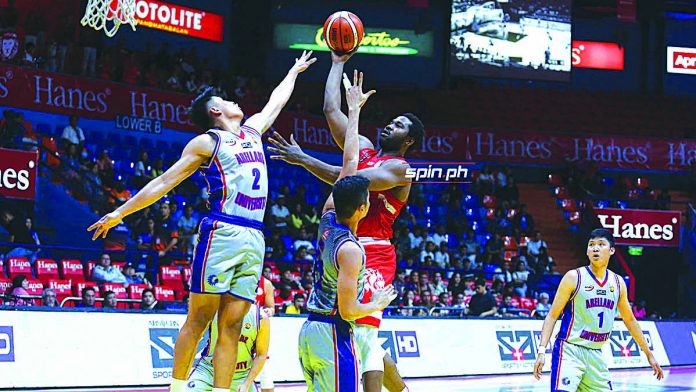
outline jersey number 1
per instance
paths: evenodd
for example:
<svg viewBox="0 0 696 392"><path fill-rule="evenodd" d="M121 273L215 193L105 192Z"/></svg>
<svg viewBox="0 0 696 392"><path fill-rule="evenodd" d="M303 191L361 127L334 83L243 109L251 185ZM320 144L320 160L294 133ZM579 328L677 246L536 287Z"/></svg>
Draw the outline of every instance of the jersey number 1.
<svg viewBox="0 0 696 392"><path fill-rule="evenodd" d="M599 320L599 328L602 328L603 324L603 313L605 312L601 312L598 314Z"/></svg>

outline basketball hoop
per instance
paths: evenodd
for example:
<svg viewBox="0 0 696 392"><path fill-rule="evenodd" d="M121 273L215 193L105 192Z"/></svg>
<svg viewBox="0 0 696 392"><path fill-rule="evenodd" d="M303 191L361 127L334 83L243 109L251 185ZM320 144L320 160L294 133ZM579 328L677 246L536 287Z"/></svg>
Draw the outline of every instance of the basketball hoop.
<svg viewBox="0 0 696 392"><path fill-rule="evenodd" d="M121 24L130 24L135 32L137 23L135 16L135 0L88 0L86 11L80 23L84 26L89 26L97 30L103 30L108 37L113 37L118 30ZM113 22L109 28L107 22Z"/></svg>

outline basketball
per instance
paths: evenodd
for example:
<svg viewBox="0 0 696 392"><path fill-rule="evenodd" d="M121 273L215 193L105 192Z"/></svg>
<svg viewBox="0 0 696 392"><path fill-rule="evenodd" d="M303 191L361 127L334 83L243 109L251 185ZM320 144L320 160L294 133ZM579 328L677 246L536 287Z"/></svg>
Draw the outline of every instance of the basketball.
<svg viewBox="0 0 696 392"><path fill-rule="evenodd" d="M324 24L324 28L323 32L326 43L330 49L338 54L342 54L349 53L355 50L359 47L364 35L364 29L361 20L353 13L346 11L338 11L331 15Z"/></svg>

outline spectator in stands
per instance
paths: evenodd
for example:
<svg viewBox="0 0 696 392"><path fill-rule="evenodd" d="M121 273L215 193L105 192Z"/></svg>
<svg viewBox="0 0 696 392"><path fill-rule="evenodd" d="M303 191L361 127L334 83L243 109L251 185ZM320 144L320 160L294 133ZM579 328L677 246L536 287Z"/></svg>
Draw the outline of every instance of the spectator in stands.
<svg viewBox="0 0 696 392"><path fill-rule="evenodd" d="M441 293L438 296L438 301L435 305L435 307L449 307L450 298L450 294L446 291ZM449 310L441 309L442 310L437 310L433 311L433 316L447 316L451 313L450 312Z"/></svg>
<svg viewBox="0 0 696 392"><path fill-rule="evenodd" d="M475 284L476 290L476 294L471 299L469 305L469 314L474 316L487 317L496 315L497 311L497 304L495 299L491 294L487 292L486 281L483 279L478 279Z"/></svg>
<svg viewBox="0 0 696 392"><path fill-rule="evenodd" d="M20 65L25 66L32 67L36 67L36 63L35 52L36 47L34 43L26 42L24 52L20 58Z"/></svg>
<svg viewBox="0 0 696 392"><path fill-rule="evenodd" d="M141 232L138 236L137 243L137 248L140 250L151 250L156 236L155 229L156 229L155 222L153 218L148 218L146 222L146 226L145 230Z"/></svg>
<svg viewBox="0 0 696 392"><path fill-rule="evenodd" d="M3 111L4 118L0 124L0 147L12 149L21 149L21 141L25 131L25 127L20 123L18 113L8 109Z"/></svg>
<svg viewBox="0 0 696 392"><path fill-rule="evenodd" d="M465 314L466 312L467 306L465 300L466 296L462 293L457 293L459 294L454 294L452 295L453 299L452 308L462 309L458 311L453 311L453 314L458 315L460 316Z"/></svg>
<svg viewBox="0 0 696 392"><path fill-rule="evenodd" d="M106 309L115 309L117 306L118 301L115 293L114 292L109 290L109 291L104 292L102 296L103 300L103 308Z"/></svg>
<svg viewBox="0 0 696 392"><path fill-rule="evenodd" d="M503 295L503 301L501 306L498 312L502 317L526 316L526 314L520 311L520 309L515 306L512 302L513 296L509 294Z"/></svg>
<svg viewBox="0 0 696 392"><path fill-rule="evenodd" d="M0 216L0 222L5 229L9 232L8 242L19 244L35 245L39 245L38 235L32 234L31 225L27 225L27 221L15 216L10 210L3 210ZM24 247L20 245L11 249L5 256L6 259L14 257L28 258L33 267L34 262L38 255L38 248L28 247L30 246Z"/></svg>
<svg viewBox="0 0 696 392"><path fill-rule="evenodd" d="M307 314L308 312L304 295L301 293L296 293L293 297L292 305L286 306L284 313L289 314Z"/></svg>
<svg viewBox="0 0 696 392"><path fill-rule="evenodd" d="M312 255L309 254L305 246L300 246L296 251L294 257L294 262L312 261L314 260Z"/></svg>
<svg viewBox="0 0 696 392"><path fill-rule="evenodd" d="M520 211L516 214L513 220L513 227L514 227L526 233L534 230L535 226L533 217L528 213L526 204L522 204L520 207Z"/></svg>
<svg viewBox="0 0 696 392"><path fill-rule="evenodd" d="M499 234L495 233L493 237L487 242L486 247L484 253L484 258L486 263L491 264L500 264L502 260L502 253L504 249L504 244Z"/></svg>
<svg viewBox="0 0 696 392"><path fill-rule="evenodd" d="M507 236L511 234L512 230L512 225L511 221L507 218L507 214L504 208L499 207L496 211L494 219L495 225L495 232L499 234Z"/></svg>
<svg viewBox="0 0 696 392"><path fill-rule="evenodd" d="M113 163L109 155L108 150L102 150L96 162L99 172L100 177L105 185L109 186L113 185L114 181L114 168Z"/></svg>
<svg viewBox="0 0 696 392"><path fill-rule="evenodd" d="M496 188L496 195L500 200L505 201L517 201L519 198L519 191L515 179L511 176L509 176L506 185L502 187Z"/></svg>
<svg viewBox="0 0 696 392"><path fill-rule="evenodd" d="M304 290L308 293L312 290L314 281L313 276L312 270L308 270L304 273L303 277L300 282L303 290Z"/></svg>
<svg viewBox="0 0 696 392"><path fill-rule="evenodd" d="M132 196L131 192L127 189L125 184L123 180L119 175L119 180L116 181L110 195L108 202L110 204L110 208L114 209L118 206L120 206L130 199Z"/></svg>
<svg viewBox="0 0 696 392"><path fill-rule="evenodd" d="M106 200L103 189L103 182L100 176L98 163L92 163L88 165L88 170L84 175L83 190L90 202L93 209L97 214L101 214L106 207Z"/></svg>
<svg viewBox="0 0 696 392"><path fill-rule="evenodd" d="M303 227L304 223L302 218L303 216L303 209L302 204L296 203L292 213L290 214L291 232L292 234L298 233Z"/></svg>
<svg viewBox="0 0 696 392"><path fill-rule="evenodd" d="M491 172L490 167L485 166L477 178L474 186L477 193L482 194L493 194L495 180L493 175Z"/></svg>
<svg viewBox="0 0 696 392"><path fill-rule="evenodd" d="M278 288L279 292L275 299L275 305L277 309L282 309L292 304L293 297L292 290L291 286L285 283L279 283Z"/></svg>
<svg viewBox="0 0 696 392"><path fill-rule="evenodd" d="M294 249L298 249L304 246L307 252L310 256L307 260L312 260L311 256L315 255L316 251L312 243L309 239L306 229L303 228L299 230L299 238L293 244Z"/></svg>
<svg viewBox="0 0 696 392"><path fill-rule="evenodd" d="M404 269L400 268L397 268L395 276L392 284L398 296L399 296L403 295L406 289L407 285L405 277L405 273Z"/></svg>
<svg viewBox="0 0 696 392"><path fill-rule="evenodd" d="M193 244L195 243L198 223L198 219L193 216L193 206L189 204L185 207L183 216L178 220L177 224L179 233L179 237L181 240L181 250L183 253L190 254L193 252Z"/></svg>
<svg viewBox="0 0 696 392"><path fill-rule="evenodd" d="M98 262L95 266L92 272L92 279L99 284L106 283L115 283L127 285L127 281L126 278L119 268L111 265L110 255L107 253L102 253Z"/></svg>
<svg viewBox="0 0 696 392"><path fill-rule="evenodd" d="M406 289L409 290L415 291L417 293L421 292L420 291L420 276L418 271L412 271L410 275L408 284Z"/></svg>
<svg viewBox="0 0 696 392"><path fill-rule="evenodd" d="M94 288L89 286L82 288L82 301L75 307L82 308L91 308L95 307L96 296L96 292Z"/></svg>
<svg viewBox="0 0 696 392"><path fill-rule="evenodd" d="M510 262L506 261L501 264L501 267L496 269L496 273L494 276L494 280L500 280L506 285L510 283L514 280Z"/></svg>
<svg viewBox="0 0 696 392"><path fill-rule="evenodd" d="M636 318L639 319L643 319L645 318L647 314L646 305L646 301L642 299L640 300L639 300L637 304L633 305L633 312Z"/></svg>
<svg viewBox="0 0 696 392"><path fill-rule="evenodd" d="M429 311L435 304L432 300L432 294L429 290L425 289L422 289L420 294L421 298L421 304L419 305L426 307Z"/></svg>
<svg viewBox="0 0 696 392"><path fill-rule="evenodd" d="M164 172L164 162L162 158L158 157L154 161L151 169L149 175L150 178L155 178L161 176Z"/></svg>
<svg viewBox="0 0 696 392"><path fill-rule="evenodd" d="M42 299L41 306L48 307L59 307L55 290L51 288L45 288L42 292Z"/></svg>
<svg viewBox="0 0 696 392"><path fill-rule="evenodd" d="M315 205L311 205L308 209L305 209L306 213L303 214L303 220L305 229L310 232L315 233L318 229L320 218Z"/></svg>
<svg viewBox="0 0 696 392"><path fill-rule="evenodd" d="M472 229L468 229L467 232L466 237L462 245L465 247L465 252L461 252L464 257L468 258L471 262L474 268L475 268L480 245L476 240L474 232Z"/></svg>
<svg viewBox="0 0 696 392"><path fill-rule="evenodd" d="M516 270L512 274L513 282L514 286L514 290L517 295L521 297L526 297L527 291L527 282L529 275L525 261L518 261Z"/></svg>
<svg viewBox="0 0 696 392"><path fill-rule="evenodd" d="M533 258L537 262L539 262L541 252L541 248L548 249L548 246L544 240L543 240L540 232L536 231L533 238L528 241L527 246L527 254Z"/></svg>
<svg viewBox="0 0 696 392"><path fill-rule="evenodd" d="M147 151L143 151L140 152L138 161L135 165L134 170L132 181L133 186L138 188L142 188L146 184L153 178L150 175L151 168L149 164L149 157Z"/></svg>
<svg viewBox="0 0 696 392"><path fill-rule="evenodd" d="M285 205L286 196L280 193L276 199L276 203L271 208L271 215L273 228L281 232L281 233L285 233L287 227L290 222L290 213L288 209Z"/></svg>
<svg viewBox="0 0 696 392"><path fill-rule="evenodd" d="M141 302L140 309L145 310L159 310L163 308L162 304L156 299L153 289L143 289Z"/></svg>
<svg viewBox="0 0 696 392"><path fill-rule="evenodd" d="M451 293L454 298L456 298L458 294L462 293L466 290L466 286L464 282L460 273L456 271L452 276L448 283L447 291Z"/></svg>
<svg viewBox="0 0 696 392"><path fill-rule="evenodd" d="M171 211L169 202L164 201L160 205L160 215L156 227L156 235L153 246L153 249L158 251L160 257L166 256L168 252L175 251L178 243L178 228L175 221L170 217Z"/></svg>
<svg viewBox="0 0 696 392"><path fill-rule="evenodd" d="M417 306L415 299L415 292L412 290L406 290L401 298L400 305L402 307L413 307ZM414 310L412 309L401 309L401 316L414 316Z"/></svg>
<svg viewBox="0 0 696 392"><path fill-rule="evenodd" d="M495 180L497 187L504 187L507 185L509 176L511 172L511 170L508 166L504 166L498 170L495 176Z"/></svg>
<svg viewBox="0 0 696 392"><path fill-rule="evenodd" d="M442 224L438 224L436 228L436 232L427 238L427 241L431 241L435 244L438 245L442 243L443 242L447 243L450 236L450 234L446 233L445 230L445 226Z"/></svg>
<svg viewBox="0 0 696 392"><path fill-rule="evenodd" d="M446 292L448 291L446 286L443 281L441 272L435 272L434 274L433 281L429 284L429 288L433 295L439 296L441 293Z"/></svg>
<svg viewBox="0 0 696 392"><path fill-rule="evenodd" d="M285 285L289 286L291 290L297 290L301 289L299 282L298 282L290 269L283 271L279 284L281 288L284 284Z"/></svg>
<svg viewBox="0 0 696 392"><path fill-rule="evenodd" d="M146 277L137 274L134 265L129 264L124 267L124 275L126 279L126 285L137 284L144 284L148 286L148 288L152 288L152 284L148 280Z"/></svg>
<svg viewBox="0 0 696 392"><path fill-rule="evenodd" d="M421 228L416 226L415 228L414 226L413 232L409 234L409 238L411 239L411 248L412 250L417 249L419 249L426 239L424 234L425 230Z"/></svg>
<svg viewBox="0 0 696 392"><path fill-rule="evenodd" d="M28 296L29 282L25 275L18 275L13 278L12 285L9 291L11 295L16 297L23 296ZM13 298L13 300L8 302L14 305L19 306L31 306L32 304L31 300L27 299L17 298Z"/></svg>
<svg viewBox="0 0 696 392"><path fill-rule="evenodd" d="M430 257L431 262L435 257L434 250L435 252L435 245L432 241L428 240L426 243L425 249L420 252L419 262L422 264L426 264L426 257Z"/></svg>
<svg viewBox="0 0 696 392"><path fill-rule="evenodd" d="M443 241L440 245L439 249L435 252L434 263L440 268L446 268L450 266L450 255L447 242Z"/></svg>
<svg viewBox="0 0 696 392"><path fill-rule="evenodd" d="M549 294L545 292L539 293L539 299L535 309L535 314L536 318L540 319L544 319L548 314L551 308L551 305L549 301Z"/></svg>
<svg viewBox="0 0 696 392"><path fill-rule="evenodd" d="M73 145L75 146L77 150L81 150L83 146L85 141L85 137L84 132L78 125L79 116L75 115L71 115L69 118L69 125L64 128L61 137L62 149L67 150L68 146Z"/></svg>

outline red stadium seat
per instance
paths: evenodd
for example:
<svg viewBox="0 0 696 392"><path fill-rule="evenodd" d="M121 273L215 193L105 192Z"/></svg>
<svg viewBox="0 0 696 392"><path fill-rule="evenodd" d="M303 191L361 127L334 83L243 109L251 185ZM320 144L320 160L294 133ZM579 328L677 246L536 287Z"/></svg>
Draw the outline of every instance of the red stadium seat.
<svg viewBox="0 0 696 392"><path fill-rule="evenodd" d="M96 262L91 260L86 263L87 272L86 270L86 277L89 279L93 278L92 277L92 272L96 264Z"/></svg>
<svg viewBox="0 0 696 392"><path fill-rule="evenodd" d="M111 265L116 267L121 271L123 271L124 267L125 267L126 263L125 261L113 261L112 260Z"/></svg>
<svg viewBox="0 0 696 392"><path fill-rule="evenodd" d="M518 298L514 297L512 297L511 300L511 306L515 307L516 308L520 308L520 300Z"/></svg>
<svg viewBox="0 0 696 392"><path fill-rule="evenodd" d="M0 259L0 278L5 278L6 276L4 264L4 260Z"/></svg>
<svg viewBox="0 0 696 392"><path fill-rule="evenodd" d="M642 190L646 189L649 185L649 182L647 178L638 177L636 181L636 186L637 188Z"/></svg>
<svg viewBox="0 0 696 392"><path fill-rule="evenodd" d="M505 246L505 250L515 250L515 252L518 248L517 242L515 238L516 237L509 236L505 236L502 238Z"/></svg>
<svg viewBox="0 0 696 392"><path fill-rule="evenodd" d="M573 211L570 213L569 220L570 222L577 225L578 224L581 222L581 215L579 211Z"/></svg>
<svg viewBox="0 0 696 392"><path fill-rule="evenodd" d="M574 199L563 199L561 204L562 208L566 211L570 211L577 210L577 206Z"/></svg>
<svg viewBox="0 0 696 392"><path fill-rule="evenodd" d="M28 259L24 258L9 258L7 261L7 266L8 270L9 278L13 278L19 275L24 275L28 278L32 278L31 264Z"/></svg>
<svg viewBox="0 0 696 392"><path fill-rule="evenodd" d="M553 186L561 186L563 183L561 176L560 176L556 174L549 174L548 179L549 184Z"/></svg>
<svg viewBox="0 0 696 392"><path fill-rule="evenodd" d="M175 290L179 291L183 291L184 288L180 270L176 267L172 266L160 266L160 281L162 285L167 286Z"/></svg>
<svg viewBox="0 0 696 392"><path fill-rule="evenodd" d="M182 268L181 272L182 280L187 288L190 284L190 280L192 275L192 269L190 266L186 266Z"/></svg>
<svg viewBox="0 0 696 392"><path fill-rule="evenodd" d="M558 187L554 188L554 193L556 197L556 198L563 199L568 198L568 195L567 188L563 186Z"/></svg>
<svg viewBox="0 0 696 392"><path fill-rule="evenodd" d="M50 259L37 259L35 263L36 276L39 281L43 282L46 286L50 279L59 279L58 263L54 260Z"/></svg>
<svg viewBox="0 0 696 392"><path fill-rule="evenodd" d="M50 279L47 283L46 287L55 290L57 300L59 304L63 299L72 295L72 288L70 280Z"/></svg>
<svg viewBox="0 0 696 392"><path fill-rule="evenodd" d="M144 284L130 284L127 289L128 297L131 299L141 299L143 290L147 289L148 286Z"/></svg>
<svg viewBox="0 0 696 392"><path fill-rule="evenodd" d="M0 294L9 293L9 291L12 286L12 280L7 278L0 277Z"/></svg>
<svg viewBox="0 0 696 392"><path fill-rule="evenodd" d="M466 294L464 300L464 302L468 305L472 297L472 295L470 294Z"/></svg>
<svg viewBox="0 0 696 392"><path fill-rule="evenodd" d="M37 296L41 296L42 293L44 288L44 284L40 281L36 280L28 280L28 285L30 286L26 289L30 296L31 295ZM39 305L41 304L41 300L39 299L34 299L33 301L35 305Z"/></svg>
<svg viewBox="0 0 696 392"><path fill-rule="evenodd" d="M518 248L524 247L526 248L528 243L530 240L530 238L526 236L522 236L520 239L520 241L518 244Z"/></svg>
<svg viewBox="0 0 696 392"><path fill-rule="evenodd" d="M517 215L518 211L519 213L518 209L513 208L509 208L507 212L507 217L510 221L511 220Z"/></svg>
<svg viewBox="0 0 696 392"><path fill-rule="evenodd" d="M60 263L63 279L67 279L72 281L73 283L85 281L84 267L80 260L70 259L63 259Z"/></svg>
<svg viewBox="0 0 696 392"><path fill-rule="evenodd" d="M98 286L95 282L87 281L83 281L81 282L73 282L72 287L72 292L73 296L77 297L81 297L82 295L82 290L86 287L93 287L95 290L95 294L98 298L100 294L100 290Z"/></svg>
<svg viewBox="0 0 696 392"><path fill-rule="evenodd" d="M168 287L161 285L157 285L152 287L155 294L155 298L159 301L174 301L176 297L173 288Z"/></svg>
<svg viewBox="0 0 696 392"><path fill-rule="evenodd" d="M536 306L535 301L529 298L523 297L521 298L520 299L520 306L522 309L526 309L532 311L535 309Z"/></svg>
<svg viewBox="0 0 696 392"><path fill-rule="evenodd" d="M484 194L482 203L484 207L489 208L495 208L497 204L496 201L497 201L495 196L491 195L485 195Z"/></svg>
<svg viewBox="0 0 696 392"><path fill-rule="evenodd" d="M517 250L506 250L503 255L504 260L507 261L511 261L513 257L517 256L519 254Z"/></svg>
<svg viewBox="0 0 696 392"><path fill-rule="evenodd" d="M486 218L489 220L493 220L495 217L495 209L493 208L488 208L486 211Z"/></svg>

